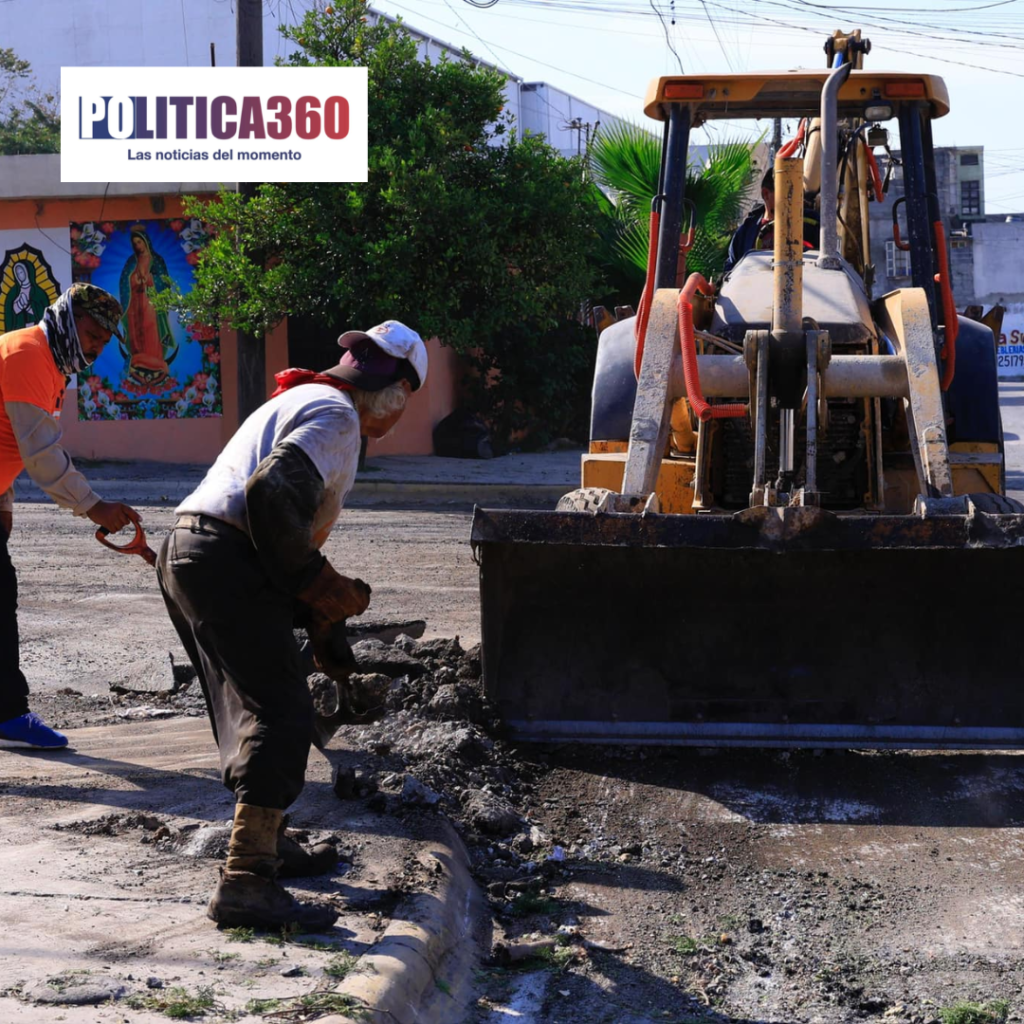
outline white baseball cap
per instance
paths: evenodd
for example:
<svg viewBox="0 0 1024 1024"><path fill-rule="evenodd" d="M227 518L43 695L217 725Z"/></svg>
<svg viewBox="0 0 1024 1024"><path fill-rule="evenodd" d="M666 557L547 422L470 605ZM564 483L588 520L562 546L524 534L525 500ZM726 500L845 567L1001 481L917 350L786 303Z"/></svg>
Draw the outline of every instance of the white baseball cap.
<svg viewBox="0 0 1024 1024"><path fill-rule="evenodd" d="M419 334L397 320L388 320L366 331L351 330L344 333L338 338L338 346L350 350L361 341L369 341L387 355L397 360L406 360L410 366L416 379L410 381L414 390L418 390L425 382L427 376L428 358L426 347Z"/></svg>

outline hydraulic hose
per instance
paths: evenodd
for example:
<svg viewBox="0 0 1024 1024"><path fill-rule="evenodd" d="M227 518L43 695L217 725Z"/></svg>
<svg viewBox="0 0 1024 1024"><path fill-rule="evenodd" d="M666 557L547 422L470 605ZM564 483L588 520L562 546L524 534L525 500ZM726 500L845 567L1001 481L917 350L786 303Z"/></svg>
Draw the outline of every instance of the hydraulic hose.
<svg viewBox="0 0 1024 1024"><path fill-rule="evenodd" d="M867 161L873 185L873 189L876 202L883 202L885 198L883 191L882 179L876 158L871 148L865 140L865 146Z"/></svg>
<svg viewBox="0 0 1024 1024"><path fill-rule="evenodd" d="M956 343L958 332L958 320L951 285L944 228L941 221L935 221L933 226L939 270L935 278L940 285L945 333L945 341L940 354L944 362L941 384L942 391L948 390L954 377L955 371Z"/></svg>
<svg viewBox="0 0 1024 1024"><path fill-rule="evenodd" d="M797 133L793 138L781 146L776 156L783 158L788 158L797 150L802 143L804 139L807 126L807 118L800 121Z"/></svg>
<svg viewBox="0 0 1024 1024"><path fill-rule="evenodd" d="M697 290L706 296L712 293L711 287L701 274L693 273L689 277L679 296L678 305L680 339L684 377L688 401L698 419L703 422L715 419L747 416L748 408L746 404L721 404L712 406L704 398L700 385L692 311L692 300Z"/></svg>

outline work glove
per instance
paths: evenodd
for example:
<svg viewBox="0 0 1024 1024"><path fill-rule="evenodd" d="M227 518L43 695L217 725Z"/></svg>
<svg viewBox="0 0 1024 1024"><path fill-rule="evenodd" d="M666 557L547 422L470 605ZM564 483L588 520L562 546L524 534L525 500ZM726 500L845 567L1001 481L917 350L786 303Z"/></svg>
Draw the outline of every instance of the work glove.
<svg viewBox="0 0 1024 1024"><path fill-rule="evenodd" d="M317 665L325 674L338 681L346 680L354 667L355 661L347 642L345 625L348 617L362 614L370 604L371 588L361 580L342 576L326 561L310 585L296 595L306 610L306 627Z"/></svg>
<svg viewBox="0 0 1024 1024"><path fill-rule="evenodd" d="M314 660L318 669L337 683L345 683L356 667L356 660L347 639L345 620L342 620L322 629L311 626L307 631L313 650Z"/></svg>
<svg viewBox="0 0 1024 1024"><path fill-rule="evenodd" d="M341 575L325 560L318 574L306 588L296 596L308 610L312 624L320 628L325 628L332 624L363 613L370 604L371 588L360 579L352 579Z"/></svg>

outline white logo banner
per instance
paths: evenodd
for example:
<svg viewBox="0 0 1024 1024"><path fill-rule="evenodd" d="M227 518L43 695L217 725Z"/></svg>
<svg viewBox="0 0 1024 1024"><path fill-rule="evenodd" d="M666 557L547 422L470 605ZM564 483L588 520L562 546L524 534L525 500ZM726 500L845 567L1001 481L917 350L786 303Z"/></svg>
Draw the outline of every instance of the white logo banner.
<svg viewBox="0 0 1024 1024"><path fill-rule="evenodd" d="M144 182L176 180L229 182L282 181L323 182L365 182L367 178L367 72L365 68L217 67L122 68L64 67L61 76L61 182Z"/></svg>

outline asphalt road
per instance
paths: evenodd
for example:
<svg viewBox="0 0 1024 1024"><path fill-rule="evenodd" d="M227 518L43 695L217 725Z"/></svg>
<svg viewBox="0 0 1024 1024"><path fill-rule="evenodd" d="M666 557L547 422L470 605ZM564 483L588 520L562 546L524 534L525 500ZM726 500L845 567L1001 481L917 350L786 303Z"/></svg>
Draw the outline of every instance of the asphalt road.
<svg viewBox="0 0 1024 1024"><path fill-rule="evenodd" d="M50 504L18 503L11 547L19 578L23 667L33 687L72 686L106 692L106 684L144 657L170 650L182 652L164 610L152 571L140 558L117 555L96 543L92 524ZM366 579L375 591L368 618L426 618L428 638L459 635L466 647L479 640L478 578L469 543L471 512L464 506L401 505L400 496L390 495L375 503L345 510L325 549L330 560L344 573ZM1024 382L1003 383L1001 393L1010 493L1024 501ZM174 521L170 503L139 506L154 548Z"/></svg>

